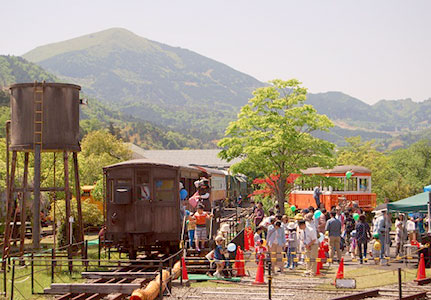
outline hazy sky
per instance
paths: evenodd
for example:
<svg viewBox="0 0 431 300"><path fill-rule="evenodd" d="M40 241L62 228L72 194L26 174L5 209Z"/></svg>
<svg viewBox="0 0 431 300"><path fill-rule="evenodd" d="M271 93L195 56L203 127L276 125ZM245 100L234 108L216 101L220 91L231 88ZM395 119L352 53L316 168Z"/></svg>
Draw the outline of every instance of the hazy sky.
<svg viewBox="0 0 431 300"><path fill-rule="evenodd" d="M5 0L1 2L0 31L0 54L20 55L40 45L60 41L113 27L123 27L141 36L173 46L178 46L189 49L219 61L264 81L276 78L288 79L294 77L302 81L311 92L341 91L370 103L383 99L412 98L415 102L431 98L431 1L367 0L341 0L337 1L319 0L274 1L232 0L221 1L155 0L150 1L136 0L76 0L72 1L56 0Z"/></svg>

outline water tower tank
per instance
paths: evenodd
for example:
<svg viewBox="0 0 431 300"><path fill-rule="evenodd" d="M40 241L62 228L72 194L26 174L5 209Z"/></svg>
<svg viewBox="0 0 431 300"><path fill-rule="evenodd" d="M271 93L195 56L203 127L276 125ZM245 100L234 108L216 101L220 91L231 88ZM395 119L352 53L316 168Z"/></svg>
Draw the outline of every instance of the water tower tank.
<svg viewBox="0 0 431 300"><path fill-rule="evenodd" d="M79 138L79 107L80 101L79 96L80 86L71 84L53 83L21 83L10 86L11 95L10 99L11 115L11 138L10 149L18 151L32 151L37 143L41 144L42 151L69 151L73 152L80 151Z"/></svg>

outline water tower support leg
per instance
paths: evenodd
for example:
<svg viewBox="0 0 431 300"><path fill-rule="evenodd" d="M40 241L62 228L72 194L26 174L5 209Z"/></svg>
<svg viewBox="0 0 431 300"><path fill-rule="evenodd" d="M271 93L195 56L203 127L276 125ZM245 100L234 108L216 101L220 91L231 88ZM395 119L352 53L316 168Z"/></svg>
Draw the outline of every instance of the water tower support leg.
<svg viewBox="0 0 431 300"><path fill-rule="evenodd" d="M9 185L8 187L6 207L6 216L4 236L3 251L3 255L2 253L4 268L6 260L4 259L8 256L10 249L11 228L10 224L12 217L14 204L13 206L13 188L15 175L17 156L17 152L13 150L12 157L12 163L11 168L10 177L8 181Z"/></svg>
<svg viewBox="0 0 431 300"><path fill-rule="evenodd" d="M41 158L41 148L40 144L35 144L34 161L34 191L33 214L33 226L32 230L33 238L33 247L35 250L40 248L40 180Z"/></svg>
<svg viewBox="0 0 431 300"><path fill-rule="evenodd" d="M74 173L75 181L75 189L77 205L78 224L79 236L79 243L84 241L83 219L82 218L81 196L80 192L81 192L80 188L79 171L77 152L73 152ZM81 246L81 252L82 258L85 258L85 250L84 252L85 246L83 242Z"/></svg>
<svg viewBox="0 0 431 300"><path fill-rule="evenodd" d="M71 213L70 200L69 174L68 153L69 152L65 151L63 152L64 168L64 179L65 195L65 199L66 221L66 239L68 247L68 258L71 259L72 257L72 249L69 245L73 242L71 239L73 232L70 232L70 217ZM69 268L70 266L70 261L69 263Z"/></svg>
<svg viewBox="0 0 431 300"><path fill-rule="evenodd" d="M20 220L21 224L20 233L20 257L22 257L24 253L25 231L26 233L26 206L28 194L29 193L25 191L28 187L28 171L29 157L29 153L25 151L24 158L24 165L23 186L24 191L21 198L20 209Z"/></svg>

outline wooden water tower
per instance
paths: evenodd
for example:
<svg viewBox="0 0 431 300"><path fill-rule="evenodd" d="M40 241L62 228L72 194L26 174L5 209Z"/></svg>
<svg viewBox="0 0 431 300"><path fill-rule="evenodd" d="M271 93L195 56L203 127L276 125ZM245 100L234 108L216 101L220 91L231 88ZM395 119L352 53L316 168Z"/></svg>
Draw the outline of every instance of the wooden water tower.
<svg viewBox="0 0 431 300"><path fill-rule="evenodd" d="M7 208L4 239L3 259L9 256L12 230L16 223L16 211L14 214L14 203L15 195L19 194L20 221L20 256L24 251L25 227L26 216L25 207L31 193L33 194L34 200L32 208L33 220L32 228L33 248L37 250L40 246L40 192L65 192L65 210L66 220L70 220L71 212L71 196L69 174L69 153L73 154L74 175L77 205L78 227L79 233L78 242L82 242L84 238L82 218L77 154L80 150L79 139L79 109L80 101L79 96L80 86L71 84L36 82L34 83L21 83L10 86L10 95L11 121L7 123L6 129L7 133L7 153L6 157L7 163L6 195L7 199ZM64 186L41 186L41 154L45 152L58 153L62 153L64 166ZM24 172L22 182L22 187L16 187L17 153L24 152ZM34 154L34 183L32 188L28 183L29 163L29 153ZM67 245L72 244L70 227L66 226ZM71 255L71 247L69 247L69 258ZM13 155L10 161L10 151Z"/></svg>

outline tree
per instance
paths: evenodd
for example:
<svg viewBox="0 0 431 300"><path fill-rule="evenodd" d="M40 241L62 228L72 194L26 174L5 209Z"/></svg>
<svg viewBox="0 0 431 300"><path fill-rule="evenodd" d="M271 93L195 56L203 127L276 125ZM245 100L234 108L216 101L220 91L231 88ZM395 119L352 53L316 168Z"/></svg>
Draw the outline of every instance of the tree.
<svg viewBox="0 0 431 300"><path fill-rule="evenodd" d="M402 176L403 180L409 191L408 196L422 192L424 186L431 184L431 141L427 139L424 139L417 142L406 149L400 149L395 151L388 156L393 166Z"/></svg>
<svg viewBox="0 0 431 300"><path fill-rule="evenodd" d="M394 167L394 163L389 156L377 150L374 141L362 141L360 137L353 137L349 138L346 138L347 146L340 149L338 153L337 162L342 165L357 165L369 168L372 172L372 191L377 194L377 201L382 203L385 197L391 200L397 200L408 197L411 189L400 172L399 168Z"/></svg>
<svg viewBox="0 0 431 300"><path fill-rule="evenodd" d="M220 153L220 157L229 161L238 158L243 159L232 166L232 171L247 174L252 174L262 177L278 176L275 188L277 201L284 212L285 198L292 188L292 184L287 184L287 179L291 173L300 173L304 169L317 166L328 167L333 165L333 154L334 144L314 137L310 134L315 131L328 131L333 125L327 116L318 114L312 105L304 104L307 91L296 78L288 81L276 80L271 81L271 86L256 89L253 93L254 97L250 99L248 104L242 107L237 120L230 123L225 133L225 137L218 143L223 149Z"/></svg>
<svg viewBox="0 0 431 300"><path fill-rule="evenodd" d="M99 130L87 134L82 141L82 151L79 155L80 163L80 177L81 185L89 184L91 185L96 183L97 181L102 180L103 176L102 168L109 165L130 159L131 159L131 152L128 148L127 145L106 130Z"/></svg>

